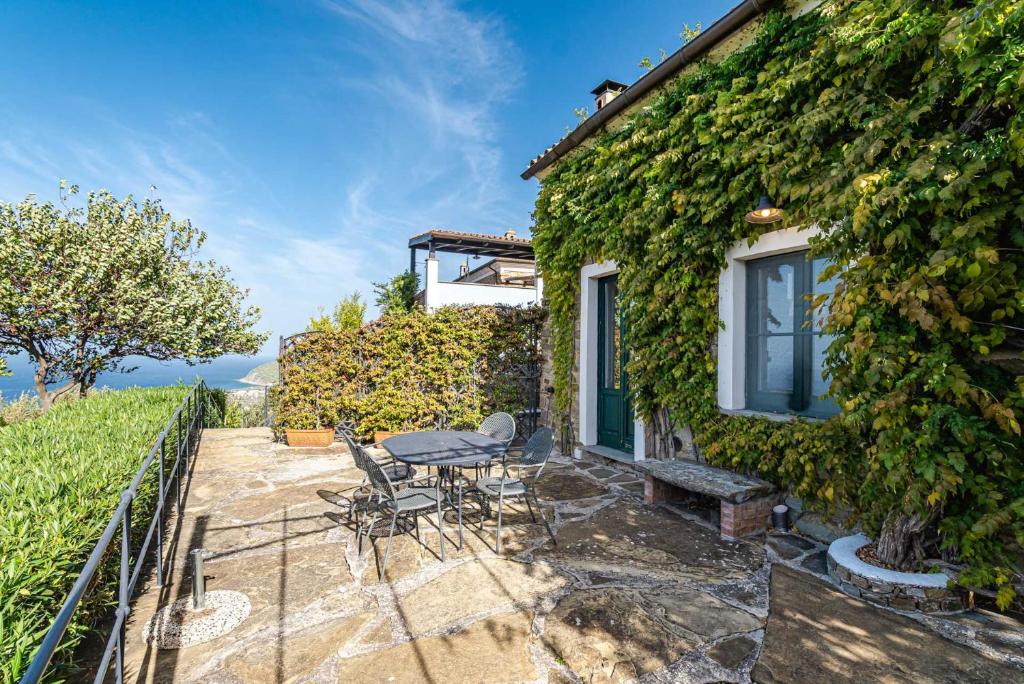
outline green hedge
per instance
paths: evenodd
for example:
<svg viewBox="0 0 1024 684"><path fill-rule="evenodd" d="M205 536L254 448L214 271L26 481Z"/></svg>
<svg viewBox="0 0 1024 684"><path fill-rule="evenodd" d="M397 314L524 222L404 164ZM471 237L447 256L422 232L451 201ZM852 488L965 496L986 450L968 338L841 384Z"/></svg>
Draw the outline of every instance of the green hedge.
<svg viewBox="0 0 1024 684"><path fill-rule="evenodd" d="M514 413L527 407L517 376L525 366L541 363L535 335L545 316L543 308L480 307L446 307L429 314L418 308L409 314L385 316L357 330L314 333L300 339L280 360L282 383L275 398L277 420L282 428L307 429L317 426L333 426L345 421L354 422L361 436L380 431L474 428L488 412L502 410Z"/></svg>
<svg viewBox="0 0 1024 684"><path fill-rule="evenodd" d="M38 418L0 429L0 669L0 680L13 683L21 675L55 616L131 480L157 436L190 389L184 386L100 392L81 400L60 405ZM66 663L80 639L100 619L108 618L116 602L118 554L111 552L80 607L55 658L55 664ZM157 495L155 467L144 480L133 510L141 535Z"/></svg>

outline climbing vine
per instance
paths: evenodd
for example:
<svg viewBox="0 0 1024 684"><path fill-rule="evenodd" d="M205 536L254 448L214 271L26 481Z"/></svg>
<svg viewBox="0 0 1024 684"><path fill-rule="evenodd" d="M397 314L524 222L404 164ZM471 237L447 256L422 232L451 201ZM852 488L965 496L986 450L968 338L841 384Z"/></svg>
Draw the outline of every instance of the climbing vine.
<svg viewBox="0 0 1024 684"><path fill-rule="evenodd" d="M1020 270L1024 264L1024 1L988 0L983 2L848 0L828 3L796 19L777 11L766 14L751 45L718 62L705 61L681 75L615 131L605 131L564 159L544 178L535 213L534 244L547 284L555 351L556 400L563 408L569 404L579 269L587 259L616 259L631 348L630 381L638 412L649 420L667 413L671 426L689 425L708 460L763 474L818 506L845 509L859 521L893 563L906 567L935 551L964 565L962 585L995 587L1000 606L1008 606L1021 579L1021 549L1024 544L1024 462L1020 426L1024 395L1021 357L1024 299ZM788 225L823 229L811 242L811 253L830 257L839 284L828 302L816 301L827 331L835 335L825 361L841 416L819 423L722 416L717 408L715 341L720 328L717 285L728 247L759 234L743 217L765 191L784 208Z"/></svg>

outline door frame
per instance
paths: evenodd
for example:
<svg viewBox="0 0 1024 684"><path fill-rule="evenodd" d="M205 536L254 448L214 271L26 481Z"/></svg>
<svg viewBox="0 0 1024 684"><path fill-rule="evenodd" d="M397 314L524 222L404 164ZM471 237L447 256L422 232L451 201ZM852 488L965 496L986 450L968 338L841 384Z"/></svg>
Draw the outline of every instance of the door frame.
<svg viewBox="0 0 1024 684"><path fill-rule="evenodd" d="M598 383L598 279L618 273L617 263L613 260L595 264L588 264L580 270L580 330L579 355L579 419L579 442L584 447L597 446L598 425L597 418ZM646 455L644 425L642 421L634 418L633 453L617 452L636 461L644 460Z"/></svg>

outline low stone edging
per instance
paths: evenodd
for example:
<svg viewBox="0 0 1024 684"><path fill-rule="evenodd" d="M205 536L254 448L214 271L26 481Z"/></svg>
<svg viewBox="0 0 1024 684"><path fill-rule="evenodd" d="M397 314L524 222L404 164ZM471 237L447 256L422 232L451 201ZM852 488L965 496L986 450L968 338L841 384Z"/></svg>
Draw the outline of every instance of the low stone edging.
<svg viewBox="0 0 1024 684"><path fill-rule="evenodd" d="M829 547L827 555L828 574L841 590L850 595L876 604L904 610L914 610L928 613L943 612L958 612L968 608L962 596L948 588L949 577L944 573L923 573L901 572L873 566L861 560L856 554L857 550L871 541L860 533L835 540Z"/></svg>

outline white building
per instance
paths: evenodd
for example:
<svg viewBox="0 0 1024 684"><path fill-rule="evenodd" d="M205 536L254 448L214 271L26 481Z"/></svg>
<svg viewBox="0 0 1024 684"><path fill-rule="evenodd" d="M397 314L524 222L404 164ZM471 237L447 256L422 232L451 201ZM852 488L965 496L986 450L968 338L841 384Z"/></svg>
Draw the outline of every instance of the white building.
<svg viewBox="0 0 1024 684"><path fill-rule="evenodd" d="M543 283L536 271L532 245L529 239L516 237L514 231L507 231L503 236L434 229L412 237L409 241L411 271L417 272L417 251L427 251L427 256L421 275L424 288L417 294L417 300L429 311L448 305L531 305L540 303L543 291ZM450 280L441 280L438 252L462 255L458 276ZM485 256L489 259L472 269L469 264L469 258L478 259Z"/></svg>

